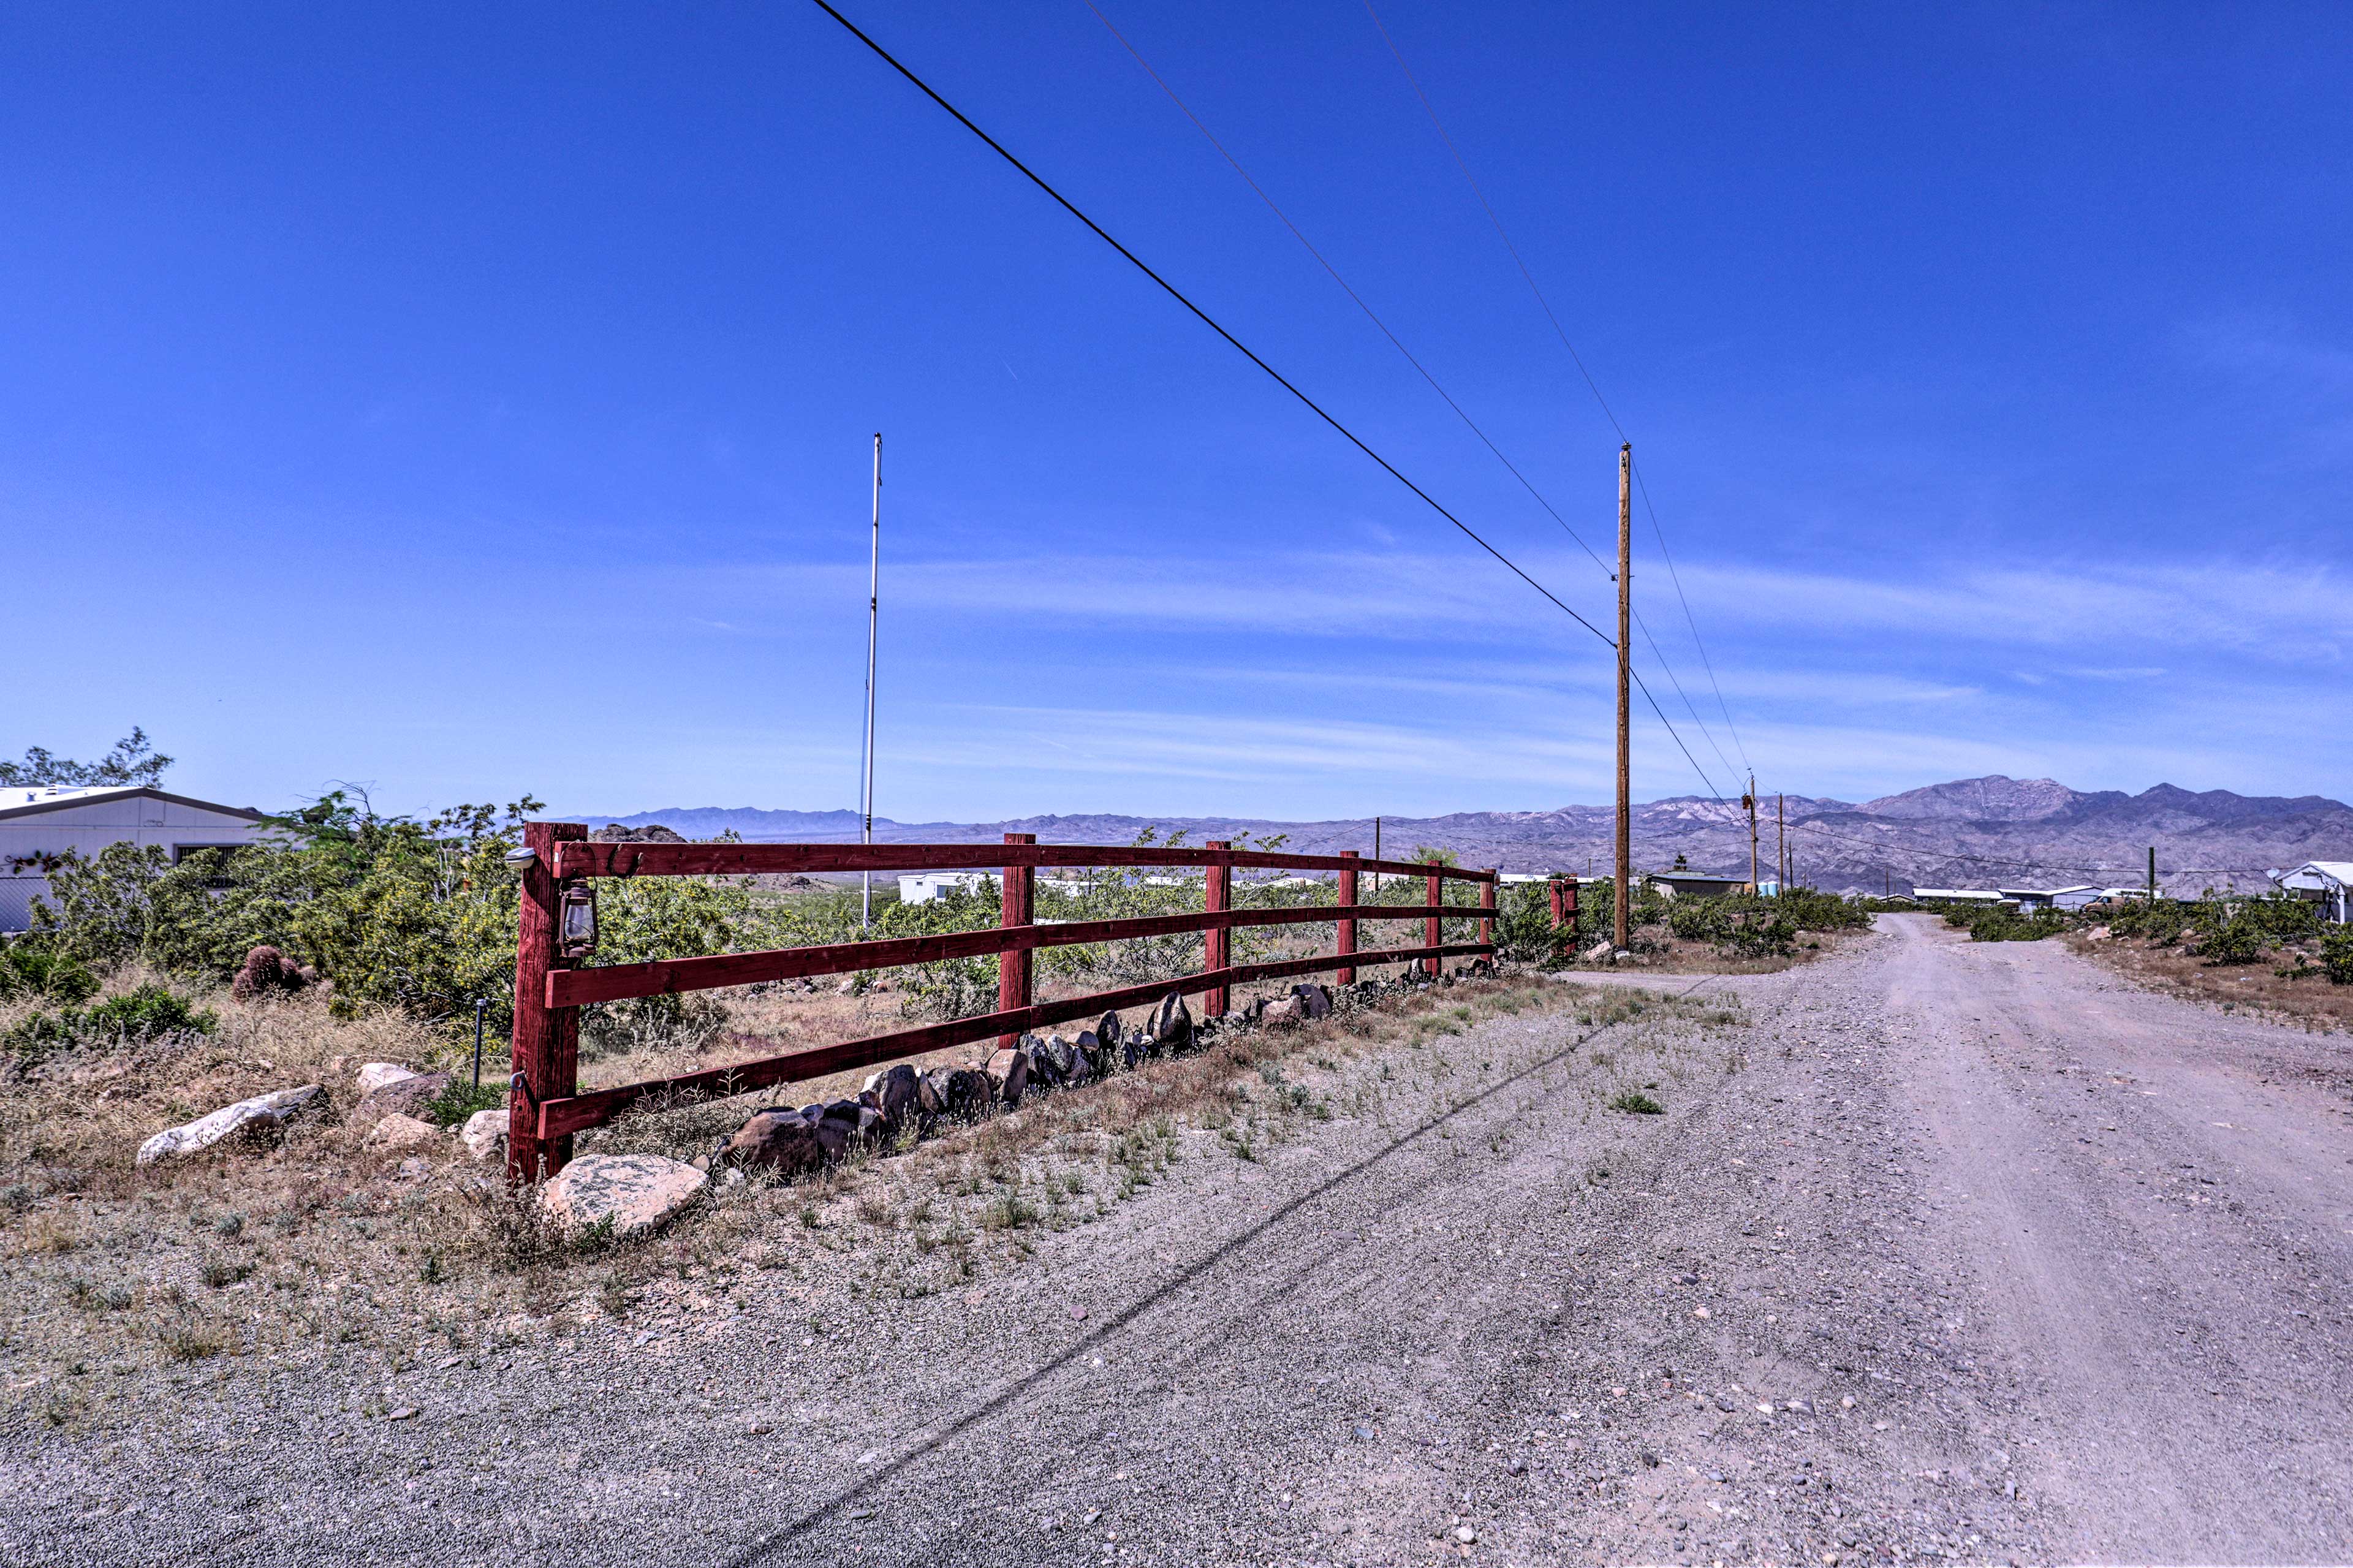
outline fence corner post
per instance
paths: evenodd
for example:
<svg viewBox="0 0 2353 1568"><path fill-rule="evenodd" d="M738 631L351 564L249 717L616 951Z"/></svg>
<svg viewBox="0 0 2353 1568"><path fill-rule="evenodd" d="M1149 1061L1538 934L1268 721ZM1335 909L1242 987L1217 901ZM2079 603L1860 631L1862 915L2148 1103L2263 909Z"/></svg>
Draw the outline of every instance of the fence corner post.
<svg viewBox="0 0 2353 1568"><path fill-rule="evenodd" d="M1434 950L1442 945L1442 918L1436 911L1442 907L1444 877L1434 870L1427 878L1426 904L1431 910L1425 922L1425 946L1433 950L1428 957L1429 972L1432 980L1438 979L1443 972L1443 960Z"/></svg>
<svg viewBox="0 0 2353 1568"><path fill-rule="evenodd" d="M1008 1012L1029 1007L1033 1004L1033 950L1025 948L999 952L999 1012ZM1004 867L1002 873L1000 909L1001 930L1032 924L1034 900L1034 866ZM1034 845L1038 840L1033 833L1006 833L1002 837L1008 846ZM1009 1049L1018 1046L1018 1034L998 1036L998 1049Z"/></svg>
<svg viewBox="0 0 2353 1568"><path fill-rule="evenodd" d="M1205 913L1224 913L1231 909L1232 865L1213 863L1205 866ZM1214 973L1230 966L1230 927L1217 924L1205 930L1204 970ZM1230 1009L1230 987L1223 984L1208 988L1204 996L1205 1016L1213 1019L1222 1016ZM1208 841L1204 847L1210 851L1230 851L1232 841Z"/></svg>
<svg viewBox="0 0 2353 1568"><path fill-rule="evenodd" d="M1486 955L1492 961L1494 955L1494 927L1498 896L1499 868L1488 868L1481 884L1481 908L1483 912L1478 923L1478 942L1488 950Z"/></svg>
<svg viewBox="0 0 2353 1568"><path fill-rule="evenodd" d="M524 824L524 847L533 852L521 877L510 1064L508 1170L510 1180L533 1184L560 1171L571 1156L571 1134L543 1141L539 1135L539 1107L544 1100L571 1097L577 1089L578 1007L550 1008L546 1004L548 973L569 966L558 945L560 883L556 876L559 844L587 839L586 825L533 822Z"/></svg>
<svg viewBox="0 0 2353 1568"><path fill-rule="evenodd" d="M1337 903L1344 909L1356 906L1359 896L1359 872L1355 865L1345 865L1338 872ZM1357 952L1357 922L1352 918L1343 918L1336 922L1336 953L1344 957ZM1341 985L1354 984L1357 979L1355 965L1345 965L1336 972L1335 980ZM1360 858L1356 850L1341 850L1338 855L1345 860L1353 861Z"/></svg>

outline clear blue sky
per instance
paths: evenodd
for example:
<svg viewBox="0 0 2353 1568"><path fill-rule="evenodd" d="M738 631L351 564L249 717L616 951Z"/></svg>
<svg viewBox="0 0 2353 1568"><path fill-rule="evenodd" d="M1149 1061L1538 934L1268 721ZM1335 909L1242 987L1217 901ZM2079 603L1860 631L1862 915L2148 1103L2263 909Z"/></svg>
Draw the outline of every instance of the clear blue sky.
<svg viewBox="0 0 2353 1568"><path fill-rule="evenodd" d="M1609 797L1608 650L1477 552L802 0L702 7L16 6L0 24L0 497L7 656L0 747L93 754L135 722L180 757L179 788L270 806L353 779L397 809L532 792L571 809L855 804L870 434L887 435L880 811L901 820L1081 810L1301 816L1540 807ZM2348 795L2348 566L2353 566L2353 14L2337 5L1468 6L1389 2L1383 14L1634 442L1739 735L1726 732L1645 520L1635 579L1649 623L1714 731L1703 736L1644 650L1650 679L1719 788L1746 752L1766 789L1858 796L1994 770L2093 786ZM1567 362L1360 5L1104 5L1107 13L1597 549L1613 527L1616 437ZM1610 585L1360 316L1079 0L1021 6L848 5L886 45L1571 604L1604 621ZM1703 788L1663 732L1639 731L1638 795Z"/></svg>

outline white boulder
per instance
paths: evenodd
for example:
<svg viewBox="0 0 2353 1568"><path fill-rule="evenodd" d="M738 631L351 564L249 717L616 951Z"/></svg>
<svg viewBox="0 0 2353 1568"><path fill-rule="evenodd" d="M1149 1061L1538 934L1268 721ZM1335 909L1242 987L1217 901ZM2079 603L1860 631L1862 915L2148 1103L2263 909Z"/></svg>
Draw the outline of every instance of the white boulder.
<svg viewBox="0 0 2353 1568"><path fill-rule="evenodd" d="M162 1160L192 1154L232 1137L252 1139L278 1131L290 1121L305 1110L324 1108L327 1094L322 1085L307 1085L259 1096L227 1106L186 1124L161 1131L143 1142L135 1154L135 1164L143 1167Z"/></svg>
<svg viewBox="0 0 2353 1568"><path fill-rule="evenodd" d="M461 1136L471 1158L484 1162L503 1158L510 1129L510 1110L503 1106L477 1111L470 1116L462 1129Z"/></svg>
<svg viewBox="0 0 2353 1568"><path fill-rule="evenodd" d="M387 1151L414 1150L438 1141L441 1136L441 1129L432 1123L403 1114L395 1113L382 1117L365 1137L366 1145L373 1149Z"/></svg>
<svg viewBox="0 0 2353 1568"><path fill-rule="evenodd" d="M617 1237L657 1226L692 1199L706 1183L706 1173L682 1163L649 1154L586 1156L573 1161L540 1188L540 1201L550 1215L569 1228L586 1229L608 1223Z"/></svg>
<svg viewBox="0 0 2353 1568"><path fill-rule="evenodd" d="M416 1070L399 1064L385 1062L369 1062L358 1068L357 1081L360 1093L364 1097L402 1080L420 1076Z"/></svg>

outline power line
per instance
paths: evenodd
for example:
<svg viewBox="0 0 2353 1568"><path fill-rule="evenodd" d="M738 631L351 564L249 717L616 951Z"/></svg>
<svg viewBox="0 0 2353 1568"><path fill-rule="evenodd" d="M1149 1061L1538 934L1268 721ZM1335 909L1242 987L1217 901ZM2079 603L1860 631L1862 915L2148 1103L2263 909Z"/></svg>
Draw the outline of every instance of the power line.
<svg viewBox="0 0 2353 1568"><path fill-rule="evenodd" d="M1567 353L1583 376L1594 398L1622 442L1630 442L1541 290L1437 113L1436 110L1370 1L1365 0L1366 10L1407 78L1441 141L1446 146Z"/></svg>
<svg viewBox="0 0 2353 1568"><path fill-rule="evenodd" d="M1472 541L1555 605L1605 643L1614 647L1612 639L1565 603L1418 485L1079 208L826 0L812 0L814 4L1181 305L1340 435Z"/></svg>
<svg viewBox="0 0 2353 1568"><path fill-rule="evenodd" d="M1623 442L1631 443L1539 285L1442 121L1430 98L1370 0L1364 0L1367 14L1415 93L1432 126L1448 151L1549 323L1607 419ZM1666 545L1654 506L1637 469L1636 479L1678 595L1726 722L1745 763L1748 758L1732 721L1716 678ZM1674 679L1671 667L1645 625L1643 633L1671 679ZM1695 723L1705 732L1707 727L1685 697ZM1732 764L1715 747L1728 769ZM1715 746L1711 733L1708 743Z"/></svg>
<svg viewBox="0 0 2353 1568"><path fill-rule="evenodd" d="M1104 26L1302 246L1461 420L1595 563L1608 573L1608 564L1513 462L1305 235L1189 106L1092 0L1085 1Z"/></svg>
<svg viewBox="0 0 2353 1568"><path fill-rule="evenodd" d="M1635 482L1653 527L1653 531L1694 641L1726 725L1746 764L1749 761L1724 697L1710 658L1683 590L1644 480L1641 466L1638 463L1633 468Z"/></svg>
<svg viewBox="0 0 2353 1568"><path fill-rule="evenodd" d="M1345 278L1265 189L1249 172L1166 79L1141 53L1134 44L1123 34L1094 0L1086 0L1089 8L1112 36L1237 174L1250 189L1332 279L1341 289L1389 342L1420 375L1464 424L1576 543L1607 574L1610 567L1575 530L1550 501L1488 435L1354 287ZM1697 710L1647 625L1637 610L1634 616L1653 653L1695 723L1728 771L1733 766ZM1688 759L1692 756L1663 712L1660 711L1661 722L1665 723ZM1663 539L1645 489L1645 506L1651 512L1654 531L1661 539L1662 556L1665 556ZM1720 795L1694 760L1693 764L1704 782L1708 782L1711 794ZM1673 570L1671 557L1667 557L1671 576ZM1687 600L1684 605L1687 620L1690 614ZM1719 687L1717 693L1720 706L1722 701ZM1680 596L1681 589L1677 579L1677 590Z"/></svg>

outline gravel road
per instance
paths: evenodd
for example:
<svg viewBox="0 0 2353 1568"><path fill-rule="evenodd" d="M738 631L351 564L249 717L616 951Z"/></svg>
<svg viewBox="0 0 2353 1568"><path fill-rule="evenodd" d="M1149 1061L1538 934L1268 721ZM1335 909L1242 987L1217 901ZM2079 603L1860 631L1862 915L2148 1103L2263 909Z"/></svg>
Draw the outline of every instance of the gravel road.
<svg viewBox="0 0 2353 1568"><path fill-rule="evenodd" d="M1567 1011L1496 1019L1424 1048L1339 1069L1382 1087L1329 1122L1244 1162L1202 1133L1147 1194L955 1294L883 1301L764 1277L699 1287L623 1324L353 1386L309 1370L240 1368L157 1383L141 1430L30 1435L0 1460L0 1544L9 1562L872 1564L2004 1561L2316 1562L2353 1560L2352 1066L2342 1039L2277 1029L2131 991L2054 942L1971 945L1924 917L1882 917L1878 931L1807 969L1695 984L1743 1005L1737 1026L1681 1017L1593 1031ZM1665 1115L1616 1113L1609 1097L1652 1082Z"/></svg>

